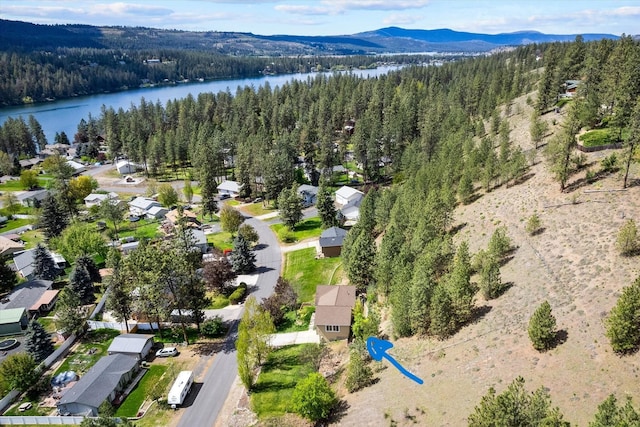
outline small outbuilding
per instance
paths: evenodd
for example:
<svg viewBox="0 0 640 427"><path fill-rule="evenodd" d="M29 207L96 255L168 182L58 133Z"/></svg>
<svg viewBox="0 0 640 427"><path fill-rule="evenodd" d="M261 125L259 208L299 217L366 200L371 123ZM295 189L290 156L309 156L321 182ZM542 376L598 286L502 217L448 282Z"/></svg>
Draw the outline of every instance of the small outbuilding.
<svg viewBox="0 0 640 427"><path fill-rule="evenodd" d="M28 322L27 310L23 308L14 308L12 309L8 309L0 310L0 336L15 335L23 333L27 326Z"/></svg>
<svg viewBox="0 0 640 427"><path fill-rule="evenodd" d="M338 227L332 227L323 231L321 235L320 234L319 244L321 252L324 257L336 257L340 256L341 252L342 245L348 231Z"/></svg>
<svg viewBox="0 0 640 427"><path fill-rule="evenodd" d="M122 175L131 174L135 173L139 168L140 167L136 164L127 160L121 160L116 163L116 168L118 172Z"/></svg>
<svg viewBox="0 0 640 427"><path fill-rule="evenodd" d="M108 349L108 355L117 354L123 354L135 357L139 360L142 360L146 358L154 344L153 335L137 334L123 334L114 338L114 339Z"/></svg>

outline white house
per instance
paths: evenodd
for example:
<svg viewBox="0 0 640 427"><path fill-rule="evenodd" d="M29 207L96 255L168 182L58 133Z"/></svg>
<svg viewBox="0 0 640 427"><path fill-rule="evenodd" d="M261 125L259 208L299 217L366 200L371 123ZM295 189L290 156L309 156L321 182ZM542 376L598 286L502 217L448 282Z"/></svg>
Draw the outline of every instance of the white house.
<svg viewBox="0 0 640 427"><path fill-rule="evenodd" d="M242 189L243 185L235 181L226 180L217 186L217 189L220 195L227 195L230 197L237 197Z"/></svg>
<svg viewBox="0 0 640 427"><path fill-rule="evenodd" d="M164 218L169 211L167 208L160 206L154 206L147 210L146 217L149 219L160 219Z"/></svg>
<svg viewBox="0 0 640 427"><path fill-rule="evenodd" d="M162 205L155 200L144 197L137 197L129 202L129 209L132 215L135 215L141 217L145 216L151 208L155 207L159 207Z"/></svg>
<svg viewBox="0 0 640 427"><path fill-rule="evenodd" d="M122 175L130 174L134 173L139 169L140 169L139 165L133 163L128 160L121 160L116 163L116 168L118 172Z"/></svg>
<svg viewBox="0 0 640 427"><path fill-rule="evenodd" d="M360 206L362 202L363 198L359 198L350 202L342 207L339 212L339 216L343 219L345 226L352 226L356 224L359 219L360 213Z"/></svg>
<svg viewBox="0 0 640 427"><path fill-rule="evenodd" d="M194 242L194 246L199 249L202 254L208 252L209 247L207 241L206 235L205 235L204 231L197 229L192 229L191 232Z"/></svg>
<svg viewBox="0 0 640 427"><path fill-rule="evenodd" d="M105 200L112 200L116 203L118 203L118 197L117 193L111 192L107 194L98 194L94 193L90 194L84 198L85 205L89 208L93 206L101 204Z"/></svg>
<svg viewBox="0 0 640 427"><path fill-rule="evenodd" d="M364 193L356 189L347 186L343 186L335 192L335 200L338 205L345 206L351 203L361 199L364 197Z"/></svg>
<svg viewBox="0 0 640 427"><path fill-rule="evenodd" d="M86 166L78 162L72 160L68 160L67 159L66 164L70 166L74 169L74 175L77 175L86 170Z"/></svg>
<svg viewBox="0 0 640 427"><path fill-rule="evenodd" d="M301 184L297 190L297 194L301 197L303 201L303 205L306 207L314 205L317 201L318 187L305 184Z"/></svg>

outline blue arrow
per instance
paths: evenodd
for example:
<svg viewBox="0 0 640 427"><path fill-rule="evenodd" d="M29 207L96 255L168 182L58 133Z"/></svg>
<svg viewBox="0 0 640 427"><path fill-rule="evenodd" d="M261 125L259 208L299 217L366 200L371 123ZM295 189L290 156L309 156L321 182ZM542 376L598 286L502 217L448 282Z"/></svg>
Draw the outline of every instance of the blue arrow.
<svg viewBox="0 0 640 427"><path fill-rule="evenodd" d="M381 361L384 357L399 370L403 374L419 384L423 384L424 381L407 370L391 356L386 352L394 347L391 342L374 337L369 337L366 344L368 352L374 360Z"/></svg>

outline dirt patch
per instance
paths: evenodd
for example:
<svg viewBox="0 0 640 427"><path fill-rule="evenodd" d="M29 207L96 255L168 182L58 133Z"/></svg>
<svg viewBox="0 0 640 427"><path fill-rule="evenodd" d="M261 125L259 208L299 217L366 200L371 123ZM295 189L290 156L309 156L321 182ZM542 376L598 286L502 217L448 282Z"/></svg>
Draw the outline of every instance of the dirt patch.
<svg viewBox="0 0 640 427"><path fill-rule="evenodd" d="M422 386L402 376L393 366L378 373L379 382L361 391L345 397L349 410L335 425L356 426L401 425L457 426L466 424L466 418L492 385L500 392L518 376L524 377L529 391L544 385L548 388L553 401L573 425L586 426L592 420L598 405L612 392L620 398L630 394L636 407L640 402L640 365L636 356L620 358L613 353L606 337L603 322L624 286L628 286L640 273L640 259L621 257L614 248L618 229L631 217L640 223L640 185L623 192L591 192L595 190L621 189L622 181L619 173L603 176L598 181L582 185L569 193L562 193L547 169L540 148L529 178L519 185L499 188L482 196L470 205L458 207L454 215L454 225L467 224L455 235L456 242L467 240L472 252L485 248L492 233L499 226L505 226L517 248L512 259L501 268L502 282L512 282L513 286L495 301L478 300L477 305L486 307L481 318L445 341L412 338L398 340L391 352L402 365L426 381ZM526 329L532 312L545 300L549 300L559 328L566 332L566 341L547 353L539 353L532 348ZM519 113L509 117L512 140L526 150L533 148L529 135L529 119L531 111L524 97L517 99L512 111ZM543 233L530 237L524 230L527 218L536 212L542 220ZM613 150L586 154L588 166L597 171L601 160ZM564 116L553 112L543 116L553 133ZM570 183L585 179L586 169L571 178ZM637 178L640 174L637 164L631 175Z"/></svg>

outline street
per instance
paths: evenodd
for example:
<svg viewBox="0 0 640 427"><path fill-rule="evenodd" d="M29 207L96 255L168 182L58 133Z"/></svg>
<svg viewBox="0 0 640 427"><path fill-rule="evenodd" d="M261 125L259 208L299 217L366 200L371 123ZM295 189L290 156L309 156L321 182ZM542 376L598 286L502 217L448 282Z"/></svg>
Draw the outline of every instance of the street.
<svg viewBox="0 0 640 427"><path fill-rule="evenodd" d="M222 351L215 355L213 363L204 376L203 384L193 404L186 408L178 424L178 427L213 426L235 380L237 375L237 365L235 343L237 332L238 320L233 322ZM256 251L256 261L258 277L255 290L251 294L260 301L272 294L281 270L281 251L276 237L267 224L254 218L250 218L245 221L254 227L260 236L259 245Z"/></svg>

